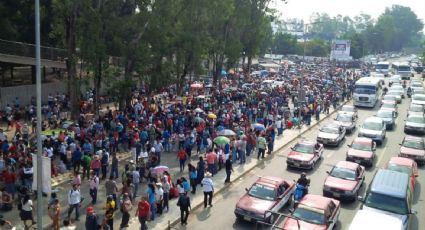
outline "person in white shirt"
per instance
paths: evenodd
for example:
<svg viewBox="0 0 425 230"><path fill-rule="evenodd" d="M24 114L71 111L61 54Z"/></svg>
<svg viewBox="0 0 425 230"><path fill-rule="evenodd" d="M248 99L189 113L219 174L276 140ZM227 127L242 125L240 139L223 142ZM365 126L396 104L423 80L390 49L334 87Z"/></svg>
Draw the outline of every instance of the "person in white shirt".
<svg viewBox="0 0 425 230"><path fill-rule="evenodd" d="M162 183L158 182L157 184L156 182L156 187L157 189L155 194L156 196L156 200L158 209L158 213L161 214L162 214L163 206L164 191L162 187Z"/></svg>
<svg viewBox="0 0 425 230"><path fill-rule="evenodd" d="M202 181L204 196L204 208L208 207L207 206L207 201L208 199L208 204L211 208L212 206L212 201L214 190L214 186L213 182L211 178L212 174L210 172L206 172L205 175L204 179Z"/></svg>
<svg viewBox="0 0 425 230"><path fill-rule="evenodd" d="M68 202L69 206L68 213L68 220L70 220L70 217L74 209L75 209L75 220L78 221L79 219L79 215L80 203L82 202L81 198L81 194L79 188L78 190L78 185L74 184L72 189L68 194Z"/></svg>
<svg viewBox="0 0 425 230"><path fill-rule="evenodd" d="M91 203L94 205L97 201L97 193L99 186L99 178L94 171L90 174L92 174L92 176L89 182L90 184L90 188L89 192L92 199Z"/></svg>
<svg viewBox="0 0 425 230"><path fill-rule="evenodd" d="M277 118L276 123L276 127L278 131L277 137L278 136L282 135L283 131L283 122L281 117L280 114Z"/></svg>
<svg viewBox="0 0 425 230"><path fill-rule="evenodd" d="M133 171L132 172L132 182L134 186L133 197L133 198L137 197L137 194L140 182L140 176L139 169L140 169L139 167L135 167Z"/></svg>

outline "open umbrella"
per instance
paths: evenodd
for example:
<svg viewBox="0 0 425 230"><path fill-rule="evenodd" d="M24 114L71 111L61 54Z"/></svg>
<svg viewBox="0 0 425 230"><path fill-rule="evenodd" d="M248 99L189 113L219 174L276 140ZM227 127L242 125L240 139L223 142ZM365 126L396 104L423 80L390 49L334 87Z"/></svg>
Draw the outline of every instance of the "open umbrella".
<svg viewBox="0 0 425 230"><path fill-rule="evenodd" d="M227 72L225 70L221 70L221 75L223 76L227 75Z"/></svg>
<svg viewBox="0 0 425 230"><path fill-rule="evenodd" d="M196 89L202 88L204 86L202 84L198 83L193 83L195 84L191 84L191 88Z"/></svg>
<svg viewBox="0 0 425 230"><path fill-rule="evenodd" d="M212 119L216 119L217 117L215 114L211 113L210 113L206 116L208 116L208 118Z"/></svg>
<svg viewBox="0 0 425 230"><path fill-rule="evenodd" d="M218 135L221 136L235 136L236 134L235 132L229 129L225 129L223 130L218 132Z"/></svg>
<svg viewBox="0 0 425 230"><path fill-rule="evenodd" d="M200 117L195 117L194 120L194 122L200 124L198 123L203 123L206 121Z"/></svg>
<svg viewBox="0 0 425 230"><path fill-rule="evenodd" d="M252 125L252 128L256 130L257 131L261 131L265 130L265 126L264 125L259 123L256 123Z"/></svg>
<svg viewBox="0 0 425 230"><path fill-rule="evenodd" d="M220 137L216 137L213 142L218 145L224 145L228 143L230 143L230 139L224 136L218 136Z"/></svg>
<svg viewBox="0 0 425 230"><path fill-rule="evenodd" d="M161 166L157 166L151 169L150 171L152 176L156 177L158 175L165 172L165 171L169 171L169 168L166 166L159 165Z"/></svg>
<svg viewBox="0 0 425 230"><path fill-rule="evenodd" d="M203 113L204 111L200 108L196 108L194 111L197 113Z"/></svg>

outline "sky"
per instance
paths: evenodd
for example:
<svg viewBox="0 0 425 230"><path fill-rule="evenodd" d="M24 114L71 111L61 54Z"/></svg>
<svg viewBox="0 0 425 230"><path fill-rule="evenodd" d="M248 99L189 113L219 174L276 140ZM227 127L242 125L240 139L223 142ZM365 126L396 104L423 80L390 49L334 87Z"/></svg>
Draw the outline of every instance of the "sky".
<svg viewBox="0 0 425 230"><path fill-rule="evenodd" d="M384 12L386 7L390 7L395 4L410 7L421 20L425 23L425 0L286 0L287 4L283 3L282 0L274 0L275 2L270 5L278 10L282 14L282 18L302 18L305 22L309 22L309 19L312 13L317 12L322 13L326 12L331 16L335 16L339 14L352 17L361 13L365 13L370 15L374 18L377 18L380 14Z"/></svg>

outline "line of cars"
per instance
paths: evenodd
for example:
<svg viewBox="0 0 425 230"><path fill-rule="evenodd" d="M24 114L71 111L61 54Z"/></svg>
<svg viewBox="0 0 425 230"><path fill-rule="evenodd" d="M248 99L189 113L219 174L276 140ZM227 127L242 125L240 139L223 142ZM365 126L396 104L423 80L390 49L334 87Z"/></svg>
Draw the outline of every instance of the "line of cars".
<svg viewBox="0 0 425 230"><path fill-rule="evenodd" d="M249 199L264 199L252 192L257 189L256 183L252 186L236 205L235 213L238 218L250 221L264 221L274 226L278 223L279 228L288 229L332 229L337 225L341 207L340 200L359 200L362 204L362 208L356 214L350 226L350 230L365 229L365 223L372 221L381 220L391 224L392 228L408 229L411 220L410 215L417 213L412 208L413 192L416 186L416 179L418 175L418 164L424 165L425 161L425 144L423 138L407 135L400 144L399 155L390 159L383 169L378 169L364 196L360 196L359 192L365 181L365 168L373 166L376 158L376 147L384 143L387 130L394 130L396 125L395 120L397 116L397 95L389 95L392 97L382 98L391 102L383 102L376 115L365 119L359 129L358 136L349 145L345 161L340 161L329 170L323 184L323 195L307 194L295 206L281 223L276 220L276 213L280 208L293 202L293 196L295 189L295 182L287 181L283 179L272 179L286 185L279 190L279 183L273 184L274 195L268 197L274 202L256 202ZM351 133L356 129L357 109L352 106L344 106L338 113L333 123L326 124L320 128L319 133L316 140L299 140L291 149L287 157L287 168L313 169L323 157L325 145L339 146L345 138L346 133ZM411 117L423 117L424 111L423 105L411 101L405 126L405 132ZM271 179L258 178L257 183ZM391 108L383 106L385 104L394 104ZM417 85L413 79L412 85ZM397 84L393 85L397 89Z"/></svg>

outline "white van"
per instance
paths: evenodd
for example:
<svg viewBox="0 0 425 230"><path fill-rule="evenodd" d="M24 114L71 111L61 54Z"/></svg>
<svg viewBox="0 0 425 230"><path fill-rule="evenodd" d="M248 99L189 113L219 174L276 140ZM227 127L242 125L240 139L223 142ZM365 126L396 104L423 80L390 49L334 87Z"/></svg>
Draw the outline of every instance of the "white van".
<svg viewBox="0 0 425 230"><path fill-rule="evenodd" d="M374 229L397 230L404 230L402 220L392 216L377 212L366 210L359 210L354 217L349 227L349 230L361 230Z"/></svg>

